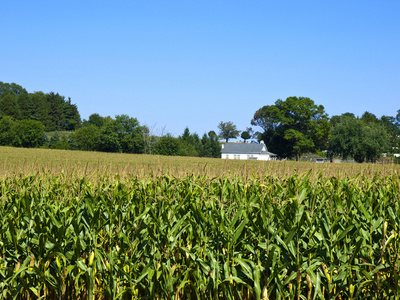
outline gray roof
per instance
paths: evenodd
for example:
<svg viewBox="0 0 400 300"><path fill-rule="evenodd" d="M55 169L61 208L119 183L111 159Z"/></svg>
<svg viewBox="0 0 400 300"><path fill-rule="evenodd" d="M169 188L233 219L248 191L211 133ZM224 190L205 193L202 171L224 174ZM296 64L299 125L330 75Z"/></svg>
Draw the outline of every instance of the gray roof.
<svg viewBox="0 0 400 300"><path fill-rule="evenodd" d="M221 149L221 153L227 153L248 154L265 154L276 155L274 154L269 152L265 144L247 143L225 143L222 150Z"/></svg>

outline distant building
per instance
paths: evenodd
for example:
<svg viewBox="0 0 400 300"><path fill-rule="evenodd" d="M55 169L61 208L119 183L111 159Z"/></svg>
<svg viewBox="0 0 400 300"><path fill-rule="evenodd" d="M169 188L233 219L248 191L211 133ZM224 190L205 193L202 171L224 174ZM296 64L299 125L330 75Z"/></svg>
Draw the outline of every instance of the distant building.
<svg viewBox="0 0 400 300"><path fill-rule="evenodd" d="M322 163L327 163L331 161L327 158L311 158L310 162L311 160L311 162Z"/></svg>
<svg viewBox="0 0 400 300"><path fill-rule="evenodd" d="M265 144L262 141L260 144L252 143L228 143L222 144L221 157L223 159L230 159L251 160L261 160L265 161L272 160L276 160L277 156L276 154L269 152Z"/></svg>

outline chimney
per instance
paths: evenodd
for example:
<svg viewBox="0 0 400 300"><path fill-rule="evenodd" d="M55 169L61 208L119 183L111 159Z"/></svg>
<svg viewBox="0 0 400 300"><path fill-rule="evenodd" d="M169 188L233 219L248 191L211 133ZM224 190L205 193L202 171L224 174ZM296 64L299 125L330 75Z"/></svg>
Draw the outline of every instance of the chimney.
<svg viewBox="0 0 400 300"><path fill-rule="evenodd" d="M264 144L264 141L262 140L261 139L260 144Z"/></svg>

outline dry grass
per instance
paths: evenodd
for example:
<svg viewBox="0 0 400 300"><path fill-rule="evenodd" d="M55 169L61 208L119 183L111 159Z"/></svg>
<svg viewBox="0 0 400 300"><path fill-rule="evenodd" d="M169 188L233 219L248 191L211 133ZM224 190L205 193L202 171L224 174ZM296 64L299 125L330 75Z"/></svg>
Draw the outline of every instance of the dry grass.
<svg viewBox="0 0 400 300"><path fill-rule="evenodd" d="M399 173L400 165L388 164L377 164L319 163L284 161L250 161L224 160L216 158L174 157L151 155L124 154L42 149L31 149L4 147L0 147L0 177L20 175L24 176L46 174L56 176L63 173L71 177L87 177L98 178L98 176L119 174L120 177L135 176L141 177L156 176L167 174L177 177L182 177L192 174L212 177L227 176L240 176L245 179L251 177L262 178L269 175L280 177L296 174L300 174L311 171L311 177L319 176L322 172L323 176L353 177L358 174L372 177L378 172L382 177Z"/></svg>

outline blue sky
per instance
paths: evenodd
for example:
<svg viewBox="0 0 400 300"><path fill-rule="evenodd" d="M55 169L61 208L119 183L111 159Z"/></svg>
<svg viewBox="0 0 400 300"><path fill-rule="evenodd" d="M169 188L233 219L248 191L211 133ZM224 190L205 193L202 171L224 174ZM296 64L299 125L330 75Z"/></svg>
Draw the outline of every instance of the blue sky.
<svg viewBox="0 0 400 300"><path fill-rule="evenodd" d="M395 115L400 106L400 0L367 1L337 0L257 1L214 0L190 1L83 1L3 0L1 6L0 81L20 84L29 91L57 92L76 103L83 119L96 112L102 116L128 114L158 131L168 132L175 136L181 135L187 125L191 132L201 134L216 129L220 121L232 121L241 131L249 126L255 111L265 105L272 105L276 100L294 96L310 97L317 104L323 105L329 116L350 112L359 115L368 110L378 116Z"/></svg>

